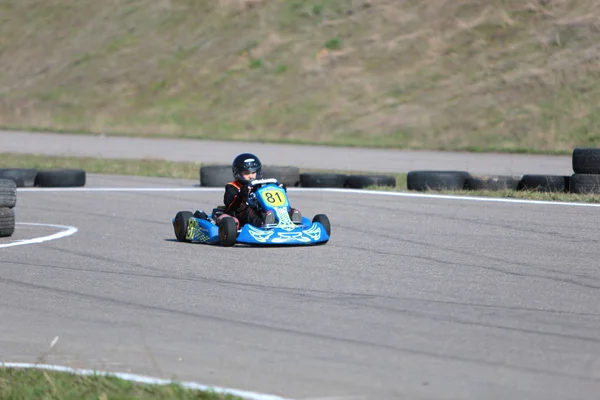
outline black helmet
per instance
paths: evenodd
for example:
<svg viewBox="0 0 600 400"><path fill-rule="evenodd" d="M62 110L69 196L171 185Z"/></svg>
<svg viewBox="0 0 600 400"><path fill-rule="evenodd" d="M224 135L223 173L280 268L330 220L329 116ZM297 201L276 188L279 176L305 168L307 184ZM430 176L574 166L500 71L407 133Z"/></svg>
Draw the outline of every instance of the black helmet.
<svg viewBox="0 0 600 400"><path fill-rule="evenodd" d="M243 153L236 156L232 164L232 169L234 178L238 180L243 184L248 184L250 181L245 180L242 175L242 171L256 172L256 179L261 179L262 175L261 171L262 165L258 157L250 153Z"/></svg>

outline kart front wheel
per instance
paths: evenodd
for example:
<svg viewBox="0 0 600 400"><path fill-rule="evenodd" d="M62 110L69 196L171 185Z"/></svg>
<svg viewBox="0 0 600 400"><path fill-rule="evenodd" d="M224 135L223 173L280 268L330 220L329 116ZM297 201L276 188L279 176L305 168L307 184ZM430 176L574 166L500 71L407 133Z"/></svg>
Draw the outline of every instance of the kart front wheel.
<svg viewBox="0 0 600 400"><path fill-rule="evenodd" d="M312 222L318 222L322 224L325 230L328 235L331 235L331 229L330 222L328 218L325 214L318 214L313 217Z"/></svg>
<svg viewBox="0 0 600 400"><path fill-rule="evenodd" d="M186 235L188 226L188 222L191 217L193 217L192 213L188 211L179 211L176 215L173 224L175 235L178 241L182 242L186 242L190 241L186 239Z"/></svg>
<svg viewBox="0 0 600 400"><path fill-rule="evenodd" d="M219 238L222 245L226 247L230 247L234 245L236 241L237 237L237 225L234 219L225 217L221 219L218 225L219 229Z"/></svg>

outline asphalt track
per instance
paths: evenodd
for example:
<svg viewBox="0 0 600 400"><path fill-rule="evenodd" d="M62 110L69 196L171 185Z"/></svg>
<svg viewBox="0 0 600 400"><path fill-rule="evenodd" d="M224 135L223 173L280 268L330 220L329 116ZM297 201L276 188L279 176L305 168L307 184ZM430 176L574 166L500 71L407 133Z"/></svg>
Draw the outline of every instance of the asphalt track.
<svg viewBox="0 0 600 400"><path fill-rule="evenodd" d="M170 220L178 210L208 209L221 202L222 192L195 187L196 181L90 175L86 187L79 190L19 189L17 204L17 228L14 237L0 240L0 246L29 238L51 235L67 229L21 223L55 224L78 229L73 235L35 244L0 248L0 360L6 362L37 362L171 378L300 399L594 399L600 392L600 288L598 225L600 208L596 207L417 197L313 191L291 187L290 200L308 216L323 212L332 220L332 239L325 246L296 248L213 247L175 242Z"/></svg>

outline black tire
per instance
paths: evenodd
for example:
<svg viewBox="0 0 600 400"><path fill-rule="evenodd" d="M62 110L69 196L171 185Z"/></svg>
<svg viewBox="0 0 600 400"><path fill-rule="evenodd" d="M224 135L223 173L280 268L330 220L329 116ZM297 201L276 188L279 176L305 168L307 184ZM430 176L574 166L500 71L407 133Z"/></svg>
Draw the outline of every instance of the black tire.
<svg viewBox="0 0 600 400"><path fill-rule="evenodd" d="M175 220L173 224L174 230L175 235L178 241L183 242L190 242L186 239L186 235L188 226L188 222L191 217L193 217L192 213L188 211L180 211L175 215Z"/></svg>
<svg viewBox="0 0 600 400"><path fill-rule="evenodd" d="M517 187L517 190L522 191L527 191L551 193L568 192L571 178L570 176L551 175L543 175L529 174L522 177Z"/></svg>
<svg viewBox="0 0 600 400"><path fill-rule="evenodd" d="M86 172L82 169L59 169L57 170L42 170L38 171L35 181L35 186L42 187L80 187L85 186L86 180Z"/></svg>
<svg viewBox="0 0 600 400"><path fill-rule="evenodd" d="M573 174L570 181L570 192L580 194L600 194L600 174Z"/></svg>
<svg viewBox="0 0 600 400"><path fill-rule="evenodd" d="M14 208L16 204L17 194L16 190L17 186L13 180L5 179L0 179L0 208Z"/></svg>
<svg viewBox="0 0 600 400"><path fill-rule="evenodd" d="M520 181L520 177L500 175L477 175L467 177L465 184L465 188L468 190L488 190L492 191L507 190L516 190Z"/></svg>
<svg viewBox="0 0 600 400"><path fill-rule="evenodd" d="M222 218L218 224L219 230L219 236L220 242L222 246L229 247L233 246L236 242L237 238L237 224L233 218Z"/></svg>
<svg viewBox="0 0 600 400"><path fill-rule="evenodd" d="M471 175L464 171L445 171L421 170L419 171L410 171L407 175L407 188L410 190L422 191L435 190L464 190L465 188L467 178Z"/></svg>
<svg viewBox="0 0 600 400"><path fill-rule="evenodd" d="M396 187L396 178L392 176L382 175L349 175L345 182L345 187L349 188L353 188L360 189L370 186L379 186Z"/></svg>
<svg viewBox="0 0 600 400"><path fill-rule="evenodd" d="M234 179L231 165L209 165L200 167L200 185L207 187L223 187Z"/></svg>
<svg viewBox="0 0 600 400"><path fill-rule="evenodd" d="M318 222L322 224L325 229L325 230L330 237L331 233L331 227L330 222L328 218L325 214L318 214L313 217L312 222Z"/></svg>
<svg viewBox="0 0 600 400"><path fill-rule="evenodd" d="M262 167L262 174L264 179L270 178L274 178L285 185L287 187L296 187L300 185L300 171L298 167L286 166L268 166L266 165Z"/></svg>
<svg viewBox="0 0 600 400"><path fill-rule="evenodd" d="M35 184L35 180L38 172L36 169L16 168L5 168L0 170L0 179L9 179L15 181L18 187L33 187Z"/></svg>
<svg viewBox="0 0 600 400"><path fill-rule="evenodd" d="M343 174L327 173L301 173L300 176L300 187L309 187L332 188L343 188L346 182L347 175Z"/></svg>
<svg viewBox="0 0 600 400"><path fill-rule="evenodd" d="M15 216L14 209L8 208L0 208L0 237L7 237L12 236L15 230Z"/></svg>
<svg viewBox="0 0 600 400"><path fill-rule="evenodd" d="M594 148L575 148L572 155L572 163L573 171L577 174L600 174L600 149Z"/></svg>

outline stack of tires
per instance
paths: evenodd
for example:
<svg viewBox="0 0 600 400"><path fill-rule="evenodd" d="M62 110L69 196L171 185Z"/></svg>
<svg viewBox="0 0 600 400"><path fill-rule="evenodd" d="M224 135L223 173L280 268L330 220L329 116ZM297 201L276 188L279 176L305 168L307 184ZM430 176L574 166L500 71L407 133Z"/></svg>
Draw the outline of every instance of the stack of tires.
<svg viewBox="0 0 600 400"><path fill-rule="evenodd" d="M572 165L574 173L570 178L570 192L580 194L600 194L600 149L594 148L575 148L572 155Z"/></svg>
<svg viewBox="0 0 600 400"><path fill-rule="evenodd" d="M262 168L262 173L265 178L274 178L288 187L339 188L363 188L371 185L396 187L396 179L394 176L380 175L351 175L332 173L300 173L299 167L285 166L276 166L264 165ZM223 187L229 182L233 180L231 165L207 165L200 168L200 185L210 187Z"/></svg>
<svg viewBox="0 0 600 400"><path fill-rule="evenodd" d="M15 228L15 216L14 207L16 206L17 194L17 184L12 180L4 179L0 179L0 237L8 237L13 235Z"/></svg>

